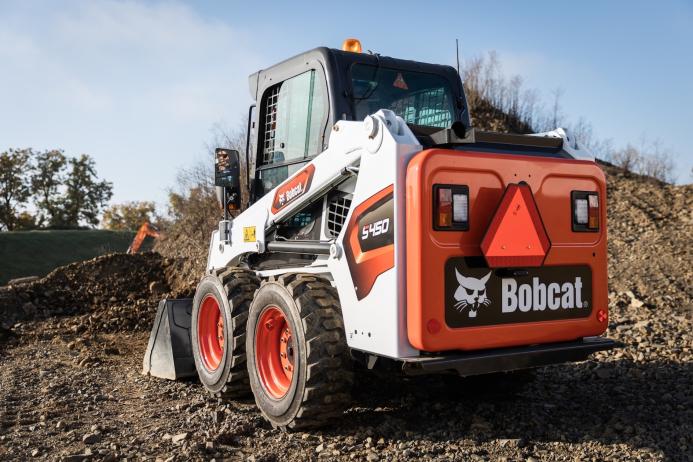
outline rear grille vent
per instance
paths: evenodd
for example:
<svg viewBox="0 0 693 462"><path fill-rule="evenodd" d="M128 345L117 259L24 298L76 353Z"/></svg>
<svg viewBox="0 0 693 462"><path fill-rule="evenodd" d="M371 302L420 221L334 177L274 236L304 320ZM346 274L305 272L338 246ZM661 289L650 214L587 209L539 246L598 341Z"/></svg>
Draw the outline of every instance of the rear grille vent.
<svg viewBox="0 0 693 462"><path fill-rule="evenodd" d="M351 199L346 197L338 197L333 199L329 202L327 218L327 230L331 237L336 237L340 232L345 222L351 203Z"/></svg>

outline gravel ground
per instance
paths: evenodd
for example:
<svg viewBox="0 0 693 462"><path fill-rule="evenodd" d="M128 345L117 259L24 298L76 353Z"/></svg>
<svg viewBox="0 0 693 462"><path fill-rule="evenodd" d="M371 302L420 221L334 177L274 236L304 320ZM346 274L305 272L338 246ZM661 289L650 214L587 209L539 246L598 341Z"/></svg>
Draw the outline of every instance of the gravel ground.
<svg viewBox="0 0 693 462"><path fill-rule="evenodd" d="M608 168L610 199L610 323L607 335L625 343L622 349L598 354L588 361L537 369L534 380L512 393L506 378L464 380L450 377L405 378L359 374L353 406L329 428L305 433L284 433L272 430L250 400L220 403L208 396L197 381L171 382L140 375L141 363L158 298L174 286L166 276L174 263L155 254L130 257L114 255L64 267L38 282L0 289L0 459L97 460L144 459L319 460L693 460L693 370L691 229L693 225L692 187L674 187L623 174Z"/></svg>
<svg viewBox="0 0 693 462"><path fill-rule="evenodd" d="M551 460L692 460L693 404L691 395L693 372L690 317L652 309L623 294L613 297L609 335L629 344L624 349L597 354L593 361L549 367L536 371L536 378L517 393L508 393L486 382L448 377L400 378L361 375L353 407L329 429L307 433L288 434L272 430L250 401L222 403L208 397L197 382L169 382L141 375L141 357L147 343L147 333L93 333L88 329L88 317L67 317L24 323L12 328L17 336L7 342L0 361L0 458L25 460L31 457L68 460L135 458L185 459L326 460Z"/></svg>

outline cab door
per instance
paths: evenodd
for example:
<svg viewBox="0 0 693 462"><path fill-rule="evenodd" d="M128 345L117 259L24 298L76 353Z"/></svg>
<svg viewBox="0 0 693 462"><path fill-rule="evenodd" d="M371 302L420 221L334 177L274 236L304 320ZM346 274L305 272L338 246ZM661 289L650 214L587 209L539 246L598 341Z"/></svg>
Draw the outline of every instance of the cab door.
<svg viewBox="0 0 693 462"><path fill-rule="evenodd" d="M266 89L262 96L257 126L257 150L254 188L252 201L256 200L279 185L322 151L323 143L329 110L327 91L323 73L311 69L287 79Z"/></svg>

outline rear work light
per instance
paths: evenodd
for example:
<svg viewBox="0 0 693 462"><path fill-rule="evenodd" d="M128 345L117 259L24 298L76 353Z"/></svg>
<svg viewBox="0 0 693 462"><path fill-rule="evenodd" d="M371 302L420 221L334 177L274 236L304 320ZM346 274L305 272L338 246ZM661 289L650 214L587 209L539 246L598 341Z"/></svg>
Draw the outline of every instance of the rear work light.
<svg viewBox="0 0 693 462"><path fill-rule="evenodd" d="M434 213L433 222L433 226L435 230L444 230L465 231L469 229L469 188L465 185L434 185L433 190L433 209Z"/></svg>
<svg viewBox="0 0 693 462"><path fill-rule="evenodd" d="M578 232L595 232L599 230L599 197L597 192L575 191L571 192L572 208L572 230Z"/></svg>

